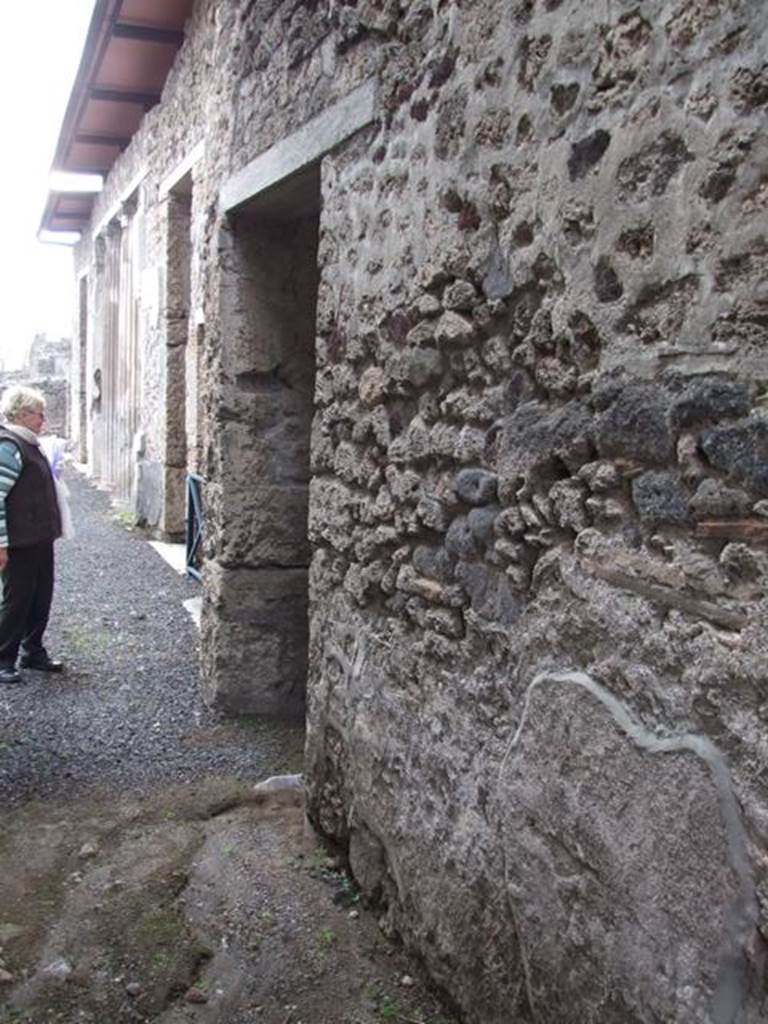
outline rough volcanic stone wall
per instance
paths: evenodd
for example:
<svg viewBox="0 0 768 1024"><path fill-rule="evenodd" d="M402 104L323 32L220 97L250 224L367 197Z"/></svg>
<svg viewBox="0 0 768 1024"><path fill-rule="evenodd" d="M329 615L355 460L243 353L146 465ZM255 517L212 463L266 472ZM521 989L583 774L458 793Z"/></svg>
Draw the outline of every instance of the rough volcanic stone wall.
<svg viewBox="0 0 768 1024"><path fill-rule="evenodd" d="M310 536L313 545L308 762L311 813L322 828L346 844L357 879L388 905L388 921L412 941L472 1022L754 1021L768 1014L760 979L768 929L765 653L768 485L766 397L766 9L752 2L603 3L408 4L394 28L395 5L358 4L342 9L349 47L375 34L388 56L381 73L384 119L375 140L363 139L325 161Z"/></svg>
<svg viewBox="0 0 768 1024"><path fill-rule="evenodd" d="M230 223L218 207L220 186L256 157L370 77L379 80L381 119L323 158L309 515L308 785L312 819L348 849L354 874L473 1024L525 1021L564 1024L756 1024L768 1017L762 970L768 929L768 847L765 544L768 527L766 141L768 8L754 0L358 0L200 1L164 95L112 173L94 214L97 225L141 168L144 236L140 302L146 470L161 496L169 395L181 401L167 295L169 211L159 183L206 136L205 158L193 171L191 303L205 314L199 361L207 527L201 667L208 695L248 704L259 646L284 644L289 633L253 603L253 582L261 572L264 608L301 606L305 573L262 539L264 504L246 472L280 464L279 453L260 450L253 423L273 410L264 396L264 345L228 328L249 316ZM94 241L86 235L78 255L81 270L92 266ZM95 323L102 313L97 273L89 277Z"/></svg>

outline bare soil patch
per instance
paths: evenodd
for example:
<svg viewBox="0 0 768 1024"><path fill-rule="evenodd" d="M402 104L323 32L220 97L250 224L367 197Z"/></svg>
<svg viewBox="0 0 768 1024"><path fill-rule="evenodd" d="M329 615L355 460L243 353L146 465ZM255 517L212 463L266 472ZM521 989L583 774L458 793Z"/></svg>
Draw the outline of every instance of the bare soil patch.
<svg viewBox="0 0 768 1024"><path fill-rule="evenodd" d="M2 1024L115 1024L132 1021L164 1024L378 1024L384 1021L450 1024L450 1019L426 986L416 963L379 929L376 911L363 905L352 881L307 826L297 791L275 793L256 803L252 789L230 778L164 788L145 798L30 803L0 815L0 1016Z"/></svg>

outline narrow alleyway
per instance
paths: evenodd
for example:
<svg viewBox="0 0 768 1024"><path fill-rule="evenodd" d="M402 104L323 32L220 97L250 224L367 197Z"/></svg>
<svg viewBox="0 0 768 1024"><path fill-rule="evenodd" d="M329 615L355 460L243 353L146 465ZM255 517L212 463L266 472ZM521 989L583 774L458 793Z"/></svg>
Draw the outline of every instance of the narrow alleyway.
<svg viewBox="0 0 768 1024"><path fill-rule="evenodd" d="M177 575L137 532L126 529L103 495L82 478L70 474L77 538L58 544L58 586L48 646L69 665L63 678L28 672L25 684L0 691L0 1024L378 1024L387 1020L451 1024L406 953L387 936L380 908L365 907L341 860L323 847L306 825L300 789L254 790L254 780L302 770L302 726L220 718L201 704L197 686L197 633L181 602L198 593L197 585Z"/></svg>
<svg viewBox="0 0 768 1024"><path fill-rule="evenodd" d="M118 786L137 793L162 783L191 781L215 773L233 773L246 780L301 770L303 727L252 721L226 722L201 704L197 679L197 631L181 602L200 593L199 585L173 571L137 531L129 531L110 507L107 497L73 471L69 476L76 537L57 543L57 585L47 642L50 650L67 663L67 675L58 678L27 672L26 685L0 690L0 802L7 806L36 796L73 796L90 789Z"/></svg>

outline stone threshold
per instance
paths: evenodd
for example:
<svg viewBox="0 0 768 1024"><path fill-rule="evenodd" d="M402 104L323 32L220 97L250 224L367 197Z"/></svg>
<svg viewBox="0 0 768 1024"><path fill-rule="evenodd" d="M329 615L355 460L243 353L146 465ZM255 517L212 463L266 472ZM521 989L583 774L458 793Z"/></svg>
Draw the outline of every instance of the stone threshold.
<svg viewBox="0 0 768 1024"><path fill-rule="evenodd" d="M186 575L186 546L182 544L156 541L148 541L149 544L162 559L173 569L181 575ZM202 596L197 596L183 601L182 605L199 631L200 627L202 605Z"/></svg>

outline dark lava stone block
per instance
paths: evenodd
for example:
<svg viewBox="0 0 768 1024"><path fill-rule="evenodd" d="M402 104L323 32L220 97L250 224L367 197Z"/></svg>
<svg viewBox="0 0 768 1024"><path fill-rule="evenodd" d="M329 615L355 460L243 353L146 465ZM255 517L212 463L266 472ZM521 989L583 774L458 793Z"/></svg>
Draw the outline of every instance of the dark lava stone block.
<svg viewBox="0 0 768 1024"><path fill-rule="evenodd" d="M613 401L598 418L596 440L599 453L603 457L622 457L645 462L657 463L670 460L674 450L673 438L668 423L668 407L665 393L654 384L642 382L631 382L618 390Z"/></svg>
<svg viewBox="0 0 768 1024"><path fill-rule="evenodd" d="M494 538L493 525L500 511L499 506L490 506L492 507L477 508L470 510L468 517L468 523L473 536L480 545L487 546L493 543Z"/></svg>
<svg viewBox="0 0 768 1024"><path fill-rule="evenodd" d="M445 544L446 549L450 554L462 559L470 559L475 558L479 555L480 551L466 516L458 516L451 524L447 532Z"/></svg>
<svg viewBox="0 0 768 1024"><path fill-rule="evenodd" d="M607 149L611 138L610 134L604 130L600 129L572 145L568 161L568 170L571 181L577 180L584 177L592 167L599 163Z"/></svg>
<svg viewBox="0 0 768 1024"><path fill-rule="evenodd" d="M667 472L648 471L636 478L632 484L632 497L642 522L649 525L660 523L682 524L688 520L688 500L685 492L676 476Z"/></svg>
<svg viewBox="0 0 768 1024"><path fill-rule="evenodd" d="M716 518L741 517L749 513L752 503L750 497L744 490L737 488L728 488L719 480L707 478L700 483L690 502L690 506L694 515L698 517L712 517Z"/></svg>
<svg viewBox="0 0 768 1024"><path fill-rule="evenodd" d="M725 475L729 480L746 486L760 496L768 496L768 421L757 417L751 417L731 424L715 426L703 432L699 438L699 447L711 466Z"/></svg>
<svg viewBox="0 0 768 1024"><path fill-rule="evenodd" d="M522 607L520 597L514 590L509 580L504 573L489 568L482 563L462 563L457 567L456 578L466 591L469 597L472 610L483 619L505 625L511 625L519 618Z"/></svg>
<svg viewBox="0 0 768 1024"><path fill-rule="evenodd" d="M683 392L672 404L670 414L672 425L679 427L685 427L730 418L743 417L750 412L750 396L746 384L715 376L700 378L688 384Z"/></svg>
<svg viewBox="0 0 768 1024"><path fill-rule="evenodd" d="M454 484L456 493L460 499L468 504L478 506L488 504L495 501L497 493L497 479L496 475L486 470L477 468L462 469L457 475Z"/></svg>
<svg viewBox="0 0 768 1024"><path fill-rule="evenodd" d="M419 544L413 552L413 567L419 575L444 583L451 582L453 574L453 562L444 548L434 548Z"/></svg>

